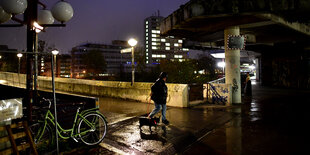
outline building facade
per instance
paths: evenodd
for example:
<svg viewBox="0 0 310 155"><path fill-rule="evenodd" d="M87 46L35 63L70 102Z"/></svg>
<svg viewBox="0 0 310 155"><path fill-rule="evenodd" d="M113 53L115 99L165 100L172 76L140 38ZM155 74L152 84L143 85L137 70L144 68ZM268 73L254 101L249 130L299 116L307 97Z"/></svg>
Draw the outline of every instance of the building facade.
<svg viewBox="0 0 310 155"><path fill-rule="evenodd" d="M71 70L73 79L74 78L84 78L88 72L86 68L86 64L83 61L83 56L87 53L93 50L98 51L100 52L104 59L106 63L106 71L102 72L97 76L114 76L114 75L119 73L123 70L124 71L125 70L126 72L126 67L129 67L128 63L131 63L131 53L120 53L121 49L127 48L129 47L126 41L114 40L113 42L112 40L112 45L90 43L82 44L73 48L71 52L72 60L72 66Z"/></svg>
<svg viewBox="0 0 310 155"><path fill-rule="evenodd" d="M184 61L189 58L188 57L188 49L182 47L183 40L181 39L174 38L173 36L169 36L165 37L160 36L160 23L163 19L163 17L159 16L152 16L145 19L144 22L145 35L144 36L146 63L147 64L157 64L159 63L161 59L167 59L173 61Z"/></svg>

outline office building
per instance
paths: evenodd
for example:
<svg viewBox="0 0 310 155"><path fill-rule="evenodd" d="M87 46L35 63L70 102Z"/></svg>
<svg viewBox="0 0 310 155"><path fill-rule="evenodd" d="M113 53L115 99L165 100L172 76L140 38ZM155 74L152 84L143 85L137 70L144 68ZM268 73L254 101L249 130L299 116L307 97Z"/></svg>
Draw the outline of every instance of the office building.
<svg viewBox="0 0 310 155"><path fill-rule="evenodd" d="M160 36L160 23L163 19L163 17L159 16L152 16L145 19L144 22L145 33L144 37L146 62L146 64L157 64L159 63L161 59L168 59L172 61L184 61L189 58L188 57L188 49L182 47L183 40L181 39L174 38L173 36L169 36L165 37Z"/></svg>
<svg viewBox="0 0 310 155"><path fill-rule="evenodd" d="M106 63L106 71L93 76L113 76L123 71L123 72L130 71L131 57L131 53L120 53L121 49L127 48L129 47L126 41L114 40L113 42L112 40L112 45L103 44L89 43L82 44L73 48L71 52L72 60L72 70L71 68L73 78L83 78L90 72L86 70L86 65L83 61L83 55L84 55L88 52L93 50L101 52L102 55Z"/></svg>

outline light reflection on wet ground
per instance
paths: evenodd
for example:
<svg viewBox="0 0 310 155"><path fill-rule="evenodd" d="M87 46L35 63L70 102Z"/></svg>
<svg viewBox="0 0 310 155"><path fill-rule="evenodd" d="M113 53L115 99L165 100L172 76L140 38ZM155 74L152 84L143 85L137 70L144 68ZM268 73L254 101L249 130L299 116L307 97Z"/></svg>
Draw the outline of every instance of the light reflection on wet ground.
<svg viewBox="0 0 310 155"><path fill-rule="evenodd" d="M308 114L308 110L310 106L309 91L300 91L260 87L258 83L257 85L253 85L253 97L243 97L244 104L227 108L212 108L208 105L200 105L190 108L174 108L168 107L167 117L172 124L166 127L161 125L156 128L152 127L152 133L147 126L143 126L140 131L138 120L139 116L153 109L153 104L148 109L148 104L131 101L104 98L100 98L100 110L106 115L109 122L109 128L107 136L104 140L105 148L96 148L95 154L157 154L171 146L175 148L170 152L178 152L182 154L234 155L250 155L283 154L310 154L310 152L307 148L309 143L307 138L309 137L307 123L310 122ZM176 145L182 143L185 145ZM164 153L169 155L169 152ZM189 144L191 146L186 148Z"/></svg>
<svg viewBox="0 0 310 155"><path fill-rule="evenodd" d="M240 115L220 128L215 130L194 145L183 154L222 154L245 155L286 154L310 154L310 150L308 149L309 139L309 131L307 125L310 119L308 115L309 105L310 102L309 97L310 91L296 90L279 89L263 87L257 85L253 87L253 97L244 97L244 104L236 108L241 111Z"/></svg>

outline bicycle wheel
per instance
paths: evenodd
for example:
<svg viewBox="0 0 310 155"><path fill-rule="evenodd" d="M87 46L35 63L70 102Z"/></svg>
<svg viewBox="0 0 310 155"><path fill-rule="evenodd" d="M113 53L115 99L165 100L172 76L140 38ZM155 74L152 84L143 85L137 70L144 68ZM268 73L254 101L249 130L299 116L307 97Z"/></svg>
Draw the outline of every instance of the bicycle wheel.
<svg viewBox="0 0 310 155"><path fill-rule="evenodd" d="M104 117L97 113L91 113L84 116L84 119L81 119L78 126L78 133L80 137L81 140L87 145L95 145L100 143L104 138L106 134L107 130L107 123Z"/></svg>
<svg viewBox="0 0 310 155"><path fill-rule="evenodd" d="M44 127L44 123L37 123L30 126L30 130L33 136L33 139L35 143L36 147L38 150L38 152L47 152L51 150L52 150L54 143L54 138L53 133L52 135L53 130L49 124L46 125L45 129L43 129ZM42 133L43 131L43 135Z"/></svg>

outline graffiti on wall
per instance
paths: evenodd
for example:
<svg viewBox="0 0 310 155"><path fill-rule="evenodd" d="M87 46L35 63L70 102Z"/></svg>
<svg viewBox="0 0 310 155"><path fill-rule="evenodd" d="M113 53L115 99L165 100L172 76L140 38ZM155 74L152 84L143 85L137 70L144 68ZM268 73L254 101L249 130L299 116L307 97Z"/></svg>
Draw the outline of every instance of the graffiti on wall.
<svg viewBox="0 0 310 155"><path fill-rule="evenodd" d="M222 85L218 85L214 84L215 85L209 85L211 86L212 94L211 92L212 99L212 103L221 103L226 104L228 100L229 93L229 89L226 87Z"/></svg>

